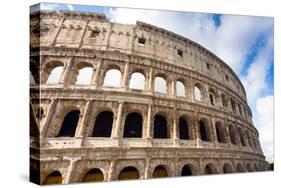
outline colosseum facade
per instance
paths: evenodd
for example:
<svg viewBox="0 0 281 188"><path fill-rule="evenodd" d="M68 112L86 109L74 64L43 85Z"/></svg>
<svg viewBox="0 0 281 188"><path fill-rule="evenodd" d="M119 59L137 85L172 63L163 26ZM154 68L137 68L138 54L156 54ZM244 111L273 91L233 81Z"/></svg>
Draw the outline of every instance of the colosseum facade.
<svg viewBox="0 0 281 188"><path fill-rule="evenodd" d="M111 181L129 179L141 179L195 175L264 171L268 168L259 141L259 134L252 121L252 114L246 100L246 92L240 80L230 67L214 54L195 42L167 30L142 22L131 25L112 23L103 14L68 11L42 11L30 13L30 71L31 75L30 96L30 163L31 181L40 184L53 184L92 181ZM111 86L106 84L112 74L119 86ZM142 81L138 86L130 84L137 78ZM82 80L81 76L83 71L88 73ZM156 86L157 80L161 85L161 91Z"/></svg>

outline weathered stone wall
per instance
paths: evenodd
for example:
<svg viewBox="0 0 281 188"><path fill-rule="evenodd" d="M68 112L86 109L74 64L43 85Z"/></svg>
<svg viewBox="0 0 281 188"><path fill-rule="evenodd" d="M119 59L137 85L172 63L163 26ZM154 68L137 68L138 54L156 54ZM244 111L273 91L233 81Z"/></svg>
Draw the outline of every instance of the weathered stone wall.
<svg viewBox="0 0 281 188"><path fill-rule="evenodd" d="M36 83L31 85L31 106L40 135L40 158L34 153L33 157L41 161L41 184L49 173L56 170L60 171L63 177L63 183L80 182L87 171L92 168L98 168L103 172L105 181L116 180L120 171L127 166L134 166L138 171L141 179L151 178L154 168L159 164L166 168L168 176L180 176L183 165L189 165L193 175L205 174L204 170L207 164L214 164L216 173L224 173L223 166L228 164L234 172L267 170L267 166L259 142L257 129L253 126L251 111L247 104L245 90L239 79L229 67L213 54L198 44L171 32L151 25L139 22L135 25L126 25L115 23L110 23L104 16L100 14L65 11L58 13L50 11L41 11L40 16L36 13L31 15L31 73ZM111 136L107 138L91 137L97 115L105 109L114 113ZM138 112L142 117L142 138L123 138L125 119L130 112ZM80 110L79 120L74 137L58 137L65 115L72 110ZM168 139L153 139L153 122L156 114L161 114L166 118L168 129ZM103 85L106 72L113 68L118 69L121 73L120 87L108 87ZM94 71L90 83L86 85L76 85L79 70L85 67L91 67ZM145 76L144 90L133 89L129 87L131 75L138 71ZM63 71L57 84L51 85L46 83L53 69L58 66L63 66ZM188 123L189 140L179 139L179 120L182 116ZM167 81L167 93L160 93L155 91L155 79L159 75ZM198 124L201 119L207 126L210 141L204 141L200 140ZM176 96L176 81L181 81L185 88L185 96ZM216 127L219 123L224 133L224 142L219 142ZM196 100L194 94L194 86L198 86L202 94L202 101ZM34 138L31 138L31 147L37 148ZM210 101L209 95L213 95L214 102ZM241 142L242 137L245 141L245 147ZM40 44L36 37L40 36ZM35 50L40 46L40 52ZM232 143L233 138L238 143ZM140 40L145 39L144 45Z"/></svg>

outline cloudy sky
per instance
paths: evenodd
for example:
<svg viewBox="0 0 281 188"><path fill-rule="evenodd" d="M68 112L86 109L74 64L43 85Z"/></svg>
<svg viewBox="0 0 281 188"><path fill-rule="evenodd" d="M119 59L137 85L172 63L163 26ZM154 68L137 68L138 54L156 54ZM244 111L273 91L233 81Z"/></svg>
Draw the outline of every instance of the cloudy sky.
<svg viewBox="0 0 281 188"><path fill-rule="evenodd" d="M262 147L267 160L272 162L273 158L273 91L274 79L273 72L274 67L273 56L273 46L274 41L273 30L274 22L273 18L263 17L211 14L165 11L118 8L90 6L55 4L45 4L41 4L41 9L56 10L71 10L89 12L95 12L104 13L112 22L135 24L137 20L161 27L179 34L197 42L211 51L227 63L231 67L241 80L246 90L248 102L253 112L253 116L254 126L259 130ZM38 10L38 6L33 6L30 11Z"/></svg>

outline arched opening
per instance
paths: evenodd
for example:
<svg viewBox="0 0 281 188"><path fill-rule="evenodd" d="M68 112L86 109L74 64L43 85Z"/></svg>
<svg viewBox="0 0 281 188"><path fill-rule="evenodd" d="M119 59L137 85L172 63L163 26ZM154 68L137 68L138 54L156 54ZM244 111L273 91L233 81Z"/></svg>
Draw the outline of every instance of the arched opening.
<svg viewBox="0 0 281 188"><path fill-rule="evenodd" d="M169 177L168 176L166 168L161 165L158 166L154 169L152 177L155 178Z"/></svg>
<svg viewBox="0 0 281 188"><path fill-rule="evenodd" d="M225 127L220 123L222 122L216 122L215 128L216 126L217 141L223 143L227 143L227 136Z"/></svg>
<svg viewBox="0 0 281 188"><path fill-rule="evenodd" d="M200 84L195 84L194 89L194 97L196 101L202 101L203 99L202 92L202 88Z"/></svg>
<svg viewBox="0 0 281 188"><path fill-rule="evenodd" d="M232 111L236 113L236 103L235 102L232 98L230 99Z"/></svg>
<svg viewBox="0 0 281 188"><path fill-rule="evenodd" d="M191 176L193 174L192 171L191 167L188 165L184 165L184 167L183 167L181 172L181 176Z"/></svg>
<svg viewBox="0 0 281 188"><path fill-rule="evenodd" d="M244 133L240 127L238 130L239 131L239 135L242 146L246 146L244 135Z"/></svg>
<svg viewBox="0 0 281 188"><path fill-rule="evenodd" d="M251 136L248 130L246 133L249 146L253 148L253 145Z"/></svg>
<svg viewBox="0 0 281 188"><path fill-rule="evenodd" d="M95 122L92 136L95 137L110 137L111 135L113 119L114 114L110 111L104 111L100 113L99 113L97 117L96 118Z"/></svg>
<svg viewBox="0 0 281 188"><path fill-rule="evenodd" d="M118 180L128 180L139 179L139 174L138 170L134 167L127 167L125 168L119 173Z"/></svg>
<svg viewBox="0 0 281 188"><path fill-rule="evenodd" d="M209 130L208 125L206 121L207 120L200 120L199 123L199 127L200 137L202 141L211 141L210 131Z"/></svg>
<svg viewBox="0 0 281 188"><path fill-rule="evenodd" d="M223 107L227 108L228 106L228 102L226 97L225 94L221 94L221 98Z"/></svg>
<svg viewBox="0 0 281 188"><path fill-rule="evenodd" d="M59 171L55 171L51 173L50 173L46 178L43 184L46 185L57 184L61 184L62 182L62 175Z"/></svg>
<svg viewBox="0 0 281 188"><path fill-rule="evenodd" d="M209 89L209 97L211 105L216 105L217 101L217 94L214 89L210 88L212 89Z"/></svg>
<svg viewBox="0 0 281 188"><path fill-rule="evenodd" d="M229 125L229 131L231 143L237 145L238 143L237 138L237 134L235 129L233 125Z"/></svg>
<svg viewBox="0 0 281 188"><path fill-rule="evenodd" d="M248 172L253 172L253 169L251 164L249 163L248 162L247 167Z"/></svg>
<svg viewBox="0 0 281 188"><path fill-rule="evenodd" d="M62 74L64 70L64 67L62 66L58 66L54 68L53 68L49 76L48 77L46 84L58 84L60 80Z"/></svg>
<svg viewBox="0 0 281 188"><path fill-rule="evenodd" d="M185 118L181 117L179 119L179 131L180 135L179 133L180 139L182 139L186 140L190 139L189 134L189 127L188 123Z"/></svg>
<svg viewBox="0 0 281 188"><path fill-rule="evenodd" d="M126 138L141 138L142 136L142 116L138 113L134 112L129 114L128 114L126 118L124 128L124 132L123 137Z"/></svg>
<svg viewBox="0 0 281 188"><path fill-rule="evenodd" d="M82 181L85 182L97 182L104 181L104 177L103 173L100 169L96 168L92 168L94 169L89 170L84 176Z"/></svg>
<svg viewBox="0 0 281 188"><path fill-rule="evenodd" d="M233 169L231 165L227 163L225 165L224 163L223 169L223 173L233 173Z"/></svg>
<svg viewBox="0 0 281 188"><path fill-rule="evenodd" d="M256 163L254 163L254 167L255 171L259 171L259 169Z"/></svg>
<svg viewBox="0 0 281 188"><path fill-rule="evenodd" d="M154 138L168 138L168 133L167 122L165 117L161 115L155 115L154 120Z"/></svg>
<svg viewBox="0 0 281 188"><path fill-rule="evenodd" d="M74 137L75 135L76 128L79 120L80 112L79 110L74 110L70 112L64 117L64 118L60 131L58 135L58 137Z"/></svg>
<svg viewBox="0 0 281 188"><path fill-rule="evenodd" d="M91 82L92 76L94 72L92 67L86 67L79 69L78 75L76 81L76 83L74 84L79 85L89 85Z"/></svg>
<svg viewBox="0 0 281 188"><path fill-rule="evenodd" d="M205 174L209 175L210 174L216 174L217 172L216 167L212 164L210 163L205 166L205 171L204 169L205 173Z"/></svg>
<svg viewBox="0 0 281 188"><path fill-rule="evenodd" d="M245 172L245 169L241 163L238 163L237 166L237 172Z"/></svg>
<svg viewBox="0 0 281 188"><path fill-rule="evenodd" d="M107 71L105 75L103 86L116 87L120 87L121 78L121 74L120 70L116 69L111 69Z"/></svg>
<svg viewBox="0 0 281 188"><path fill-rule="evenodd" d="M129 87L129 88L133 89L137 89L144 90L145 88L145 77L142 73L138 72L134 72L131 76Z"/></svg>
<svg viewBox="0 0 281 188"><path fill-rule="evenodd" d="M158 92L163 93L167 93L167 82L163 77L157 76L155 79L155 91Z"/></svg>
<svg viewBox="0 0 281 188"><path fill-rule="evenodd" d="M180 81L176 81L176 95L179 96L186 96L185 91L185 87L184 83Z"/></svg>

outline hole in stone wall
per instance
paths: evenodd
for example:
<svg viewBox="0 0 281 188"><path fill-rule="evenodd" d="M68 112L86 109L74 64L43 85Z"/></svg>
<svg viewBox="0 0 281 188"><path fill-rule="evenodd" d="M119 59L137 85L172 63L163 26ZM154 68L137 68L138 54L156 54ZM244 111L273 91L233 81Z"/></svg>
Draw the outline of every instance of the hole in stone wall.
<svg viewBox="0 0 281 188"><path fill-rule="evenodd" d="M168 135L167 122L165 117L161 115L155 115L154 120L154 138L168 138Z"/></svg>
<svg viewBox="0 0 281 188"><path fill-rule="evenodd" d="M64 117L64 119L61 128L59 132L58 137L74 137L77 125L79 120L80 112L79 110L74 110L70 112Z"/></svg>
<svg viewBox="0 0 281 188"><path fill-rule="evenodd" d="M97 117L95 122L92 136L95 137L110 137L111 135L113 119L114 114L112 112L108 111L104 111L100 113L99 113Z"/></svg>
<svg viewBox="0 0 281 188"><path fill-rule="evenodd" d="M124 132L123 137L126 138L141 138L142 136L142 116L139 114L134 112L129 114L128 114L126 118L124 128Z"/></svg>

